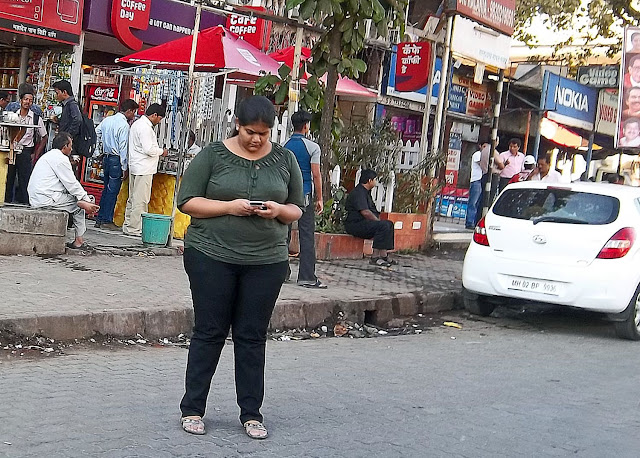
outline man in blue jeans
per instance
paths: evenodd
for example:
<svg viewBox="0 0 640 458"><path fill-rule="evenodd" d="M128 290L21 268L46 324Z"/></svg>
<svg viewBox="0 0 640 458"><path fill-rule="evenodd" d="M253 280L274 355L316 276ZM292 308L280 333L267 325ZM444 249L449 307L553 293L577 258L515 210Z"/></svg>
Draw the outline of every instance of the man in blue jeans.
<svg viewBox="0 0 640 458"><path fill-rule="evenodd" d="M481 216L481 206L483 190L484 177L487 173L488 169L491 144L488 142L483 142L480 147L472 156L470 184L468 205L465 224L465 229L474 229Z"/></svg>
<svg viewBox="0 0 640 458"><path fill-rule="evenodd" d="M133 119L138 108L138 104L133 99L128 99L122 102L119 113L104 119L96 128L97 139L98 143L102 143L102 151L104 178L104 188L101 196L99 213L96 218L95 227L117 231L121 230L113 222L114 210L118 194L123 180L127 178L128 164L127 160L129 132L129 122Z"/></svg>
<svg viewBox="0 0 640 458"><path fill-rule="evenodd" d="M302 173L305 204L302 215L298 222L298 231L300 247L299 261L299 270L297 284L304 287L323 289L327 287L315 276L315 212L321 212L323 208L322 185L322 179L320 171L320 146L306 137L310 129L311 114L302 110L293 114L291 120L294 129L294 133L284 146L294 153ZM315 203L311 201L315 190Z"/></svg>

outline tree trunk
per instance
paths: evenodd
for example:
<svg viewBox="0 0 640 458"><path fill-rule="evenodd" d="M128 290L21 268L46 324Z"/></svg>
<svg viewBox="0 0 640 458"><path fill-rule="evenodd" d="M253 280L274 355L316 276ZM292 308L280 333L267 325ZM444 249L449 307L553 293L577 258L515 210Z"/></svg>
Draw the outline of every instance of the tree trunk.
<svg viewBox="0 0 640 458"><path fill-rule="evenodd" d="M321 151L321 171L323 182L323 197L326 202L332 197L331 193L330 172L333 165L332 132L333 117L335 108L335 97L338 78L337 66L328 65L326 87L324 97L324 103L321 114L320 130L319 135L319 144ZM331 58L340 58L341 54L341 34L338 29L339 23L329 34L330 54Z"/></svg>

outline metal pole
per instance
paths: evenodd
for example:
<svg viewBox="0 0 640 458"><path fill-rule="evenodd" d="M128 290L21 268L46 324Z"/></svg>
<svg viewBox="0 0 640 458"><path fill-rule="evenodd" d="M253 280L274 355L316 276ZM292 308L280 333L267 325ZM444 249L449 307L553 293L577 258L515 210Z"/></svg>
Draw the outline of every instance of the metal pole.
<svg viewBox="0 0 640 458"><path fill-rule="evenodd" d="M303 37L303 28L299 25L296 29L296 34L294 50L293 68L291 70L291 79L289 89L287 132L287 137L292 130L291 117L297 110L300 93L300 85L299 80L301 57L301 52ZM302 19L298 15L298 24L302 24ZM295 98L291 96L295 94Z"/></svg>
<svg viewBox="0 0 640 458"><path fill-rule="evenodd" d="M194 27L192 34L192 43L188 73L188 77L183 90L183 108L181 142L178 143L178 162L177 166L172 207L172 217L169 238L167 244L168 248L173 245L173 238L177 208L177 200L184 164L184 160L190 124L190 115L193 90L193 77L200 23L201 12L202 8L201 0L197 0ZM178 114L174 112L174 117Z"/></svg>
<svg viewBox="0 0 640 458"><path fill-rule="evenodd" d="M527 155L530 131L531 117L531 112L529 109L527 112L527 122L525 134L523 141L523 154Z"/></svg>
<svg viewBox="0 0 640 458"><path fill-rule="evenodd" d="M590 134L588 142L588 147L586 159L586 171L584 175L582 180L584 181L588 181L589 179L590 161L591 163L592 157L593 148L595 133L595 126L590 133Z"/></svg>
<svg viewBox="0 0 640 458"><path fill-rule="evenodd" d="M428 151L428 129L430 118L431 94L433 90L433 79L435 70L436 56L436 42L431 43L432 51L432 58L430 67L430 71L428 79L427 91L424 109L422 126L419 157L418 163L421 164L424 160Z"/></svg>
<svg viewBox="0 0 640 458"><path fill-rule="evenodd" d="M449 63L451 52L451 44L453 24L453 14L447 17L447 28L444 51L442 59L442 64L441 77L438 95L438 101L434 121L434 126L432 136L431 155L436 156L440 147L440 139L443 122L447 91L447 89L449 82L448 74L449 70ZM431 97L429 93L427 97Z"/></svg>
<svg viewBox="0 0 640 458"><path fill-rule="evenodd" d="M496 103L494 106L494 113L491 134L491 147L488 174L488 178L485 184L485 195L483 200L484 204L482 210L482 216L486 215L493 199L492 192L492 187L494 179L493 169L494 153L497 147L498 139L498 130L502 96L504 85L504 76L505 72L501 69L499 72L499 79L496 86Z"/></svg>
<svg viewBox="0 0 640 458"><path fill-rule="evenodd" d="M542 90L540 104L540 119L535 139L533 154L537 161L539 151L541 136L541 128L546 98L548 90L549 82L549 73L545 71L543 78Z"/></svg>

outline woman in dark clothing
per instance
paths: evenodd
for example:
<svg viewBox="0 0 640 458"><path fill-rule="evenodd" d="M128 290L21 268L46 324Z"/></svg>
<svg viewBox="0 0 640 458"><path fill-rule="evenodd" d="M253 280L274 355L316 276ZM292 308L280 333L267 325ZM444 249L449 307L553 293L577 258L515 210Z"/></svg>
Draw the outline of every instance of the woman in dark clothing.
<svg viewBox="0 0 640 458"><path fill-rule="evenodd" d="M301 172L293 154L279 145L270 143L271 129L274 125L275 111L268 98L254 96L243 101L237 111L236 136L207 146L194 158L184 176L178 198L179 209L193 218L185 240L184 265L190 281L195 318L186 371L185 393L180 405L182 414L181 421L184 430L193 434L205 434L204 415L211 381L230 327L234 344L236 394L240 412L240 420L250 438L263 439L268 436L260 411L264 393L264 370L267 327L288 267L287 225L299 218L304 204Z"/></svg>

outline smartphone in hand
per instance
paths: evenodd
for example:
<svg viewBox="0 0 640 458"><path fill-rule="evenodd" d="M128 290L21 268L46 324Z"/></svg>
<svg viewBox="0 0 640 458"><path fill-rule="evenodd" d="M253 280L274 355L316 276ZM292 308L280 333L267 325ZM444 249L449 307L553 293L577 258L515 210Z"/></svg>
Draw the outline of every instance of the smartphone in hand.
<svg viewBox="0 0 640 458"><path fill-rule="evenodd" d="M249 202L250 205L254 207L259 207L260 210L267 210L267 208L262 201L255 201L253 200Z"/></svg>

